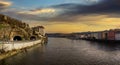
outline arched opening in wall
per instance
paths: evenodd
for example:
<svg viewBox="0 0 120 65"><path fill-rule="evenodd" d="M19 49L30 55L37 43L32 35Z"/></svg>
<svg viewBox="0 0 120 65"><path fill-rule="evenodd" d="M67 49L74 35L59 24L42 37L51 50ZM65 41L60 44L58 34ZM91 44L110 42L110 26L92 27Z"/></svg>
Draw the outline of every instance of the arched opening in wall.
<svg viewBox="0 0 120 65"><path fill-rule="evenodd" d="M36 40L36 37L35 36L31 36L30 39L31 40Z"/></svg>
<svg viewBox="0 0 120 65"><path fill-rule="evenodd" d="M21 41L22 39L22 37L18 36L16 36L12 39L15 41Z"/></svg>

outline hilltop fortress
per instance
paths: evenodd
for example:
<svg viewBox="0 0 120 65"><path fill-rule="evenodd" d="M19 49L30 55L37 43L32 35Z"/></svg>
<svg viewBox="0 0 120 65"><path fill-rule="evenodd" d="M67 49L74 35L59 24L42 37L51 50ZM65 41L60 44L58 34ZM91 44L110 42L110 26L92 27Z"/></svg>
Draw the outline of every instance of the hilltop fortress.
<svg viewBox="0 0 120 65"><path fill-rule="evenodd" d="M39 39L43 36L45 35L44 28L43 26L38 26L30 28L28 24L23 22L19 20L17 20L13 18L0 14L0 40L3 41L20 41L24 40L22 41L27 40L34 40Z"/></svg>

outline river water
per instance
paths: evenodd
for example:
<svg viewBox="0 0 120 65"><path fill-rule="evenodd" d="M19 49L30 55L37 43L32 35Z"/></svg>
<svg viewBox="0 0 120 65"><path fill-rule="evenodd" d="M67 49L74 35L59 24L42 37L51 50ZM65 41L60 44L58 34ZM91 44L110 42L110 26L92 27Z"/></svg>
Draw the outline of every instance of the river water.
<svg viewBox="0 0 120 65"><path fill-rule="evenodd" d="M82 40L73 40L65 38L49 38L47 44L42 46L40 45L38 45L32 48L28 49L27 48L27 52L23 52L16 55L12 57L5 59L1 61L0 60L0 65L120 65L120 44L116 44L102 43L93 42Z"/></svg>

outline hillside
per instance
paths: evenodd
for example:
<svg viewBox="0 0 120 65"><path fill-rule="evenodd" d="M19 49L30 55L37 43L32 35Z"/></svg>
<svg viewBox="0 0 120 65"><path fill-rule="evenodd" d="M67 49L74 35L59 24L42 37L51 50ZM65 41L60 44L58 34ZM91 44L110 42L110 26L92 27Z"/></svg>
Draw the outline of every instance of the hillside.
<svg viewBox="0 0 120 65"><path fill-rule="evenodd" d="M5 15L0 14L0 28L7 27L7 26L14 27L27 28L29 28L29 25L21 21L10 17Z"/></svg>
<svg viewBox="0 0 120 65"><path fill-rule="evenodd" d="M32 32L31 33L31 29L28 24L16 19L10 17L5 15L0 14L0 40L10 39L16 35L24 37L26 39L30 38L28 37L31 36Z"/></svg>

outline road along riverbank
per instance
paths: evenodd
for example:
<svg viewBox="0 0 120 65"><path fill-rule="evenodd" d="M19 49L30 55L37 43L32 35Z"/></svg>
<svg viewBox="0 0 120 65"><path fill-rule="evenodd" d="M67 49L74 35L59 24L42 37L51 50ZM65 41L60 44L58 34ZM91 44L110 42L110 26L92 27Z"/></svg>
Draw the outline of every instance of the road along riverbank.
<svg viewBox="0 0 120 65"><path fill-rule="evenodd" d="M43 45L45 41L44 39L40 39L40 40L29 41L25 41L11 42L4 42L4 43L0 45L0 60L10 57L24 51L25 53L27 50L27 49L39 44Z"/></svg>

